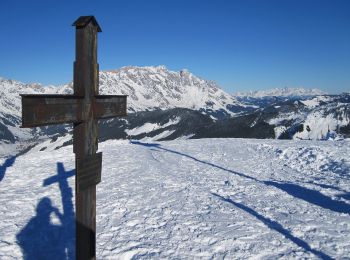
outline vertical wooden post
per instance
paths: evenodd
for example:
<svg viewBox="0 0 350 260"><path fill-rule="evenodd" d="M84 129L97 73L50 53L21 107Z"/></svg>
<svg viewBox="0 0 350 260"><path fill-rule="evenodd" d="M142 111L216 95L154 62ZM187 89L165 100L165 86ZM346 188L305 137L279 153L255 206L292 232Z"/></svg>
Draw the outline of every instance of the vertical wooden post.
<svg viewBox="0 0 350 260"><path fill-rule="evenodd" d="M98 93L98 76L97 51L97 32L101 30L92 21L87 23L83 23L83 27L76 23L76 59L74 65L74 95L84 97L82 115L85 120L83 122L74 124L73 141L74 139L74 152L76 155L76 255L77 259L96 259L96 250L95 246L96 240L96 184L82 190L77 189L77 182L80 174L78 166L78 161L83 161L96 153L98 140L97 131L97 119L94 119L92 105L92 100Z"/></svg>
<svg viewBox="0 0 350 260"><path fill-rule="evenodd" d="M99 73L97 58L97 34L101 29L93 16L80 16L73 24L76 28L76 56L74 66L74 95L22 95L22 127L34 127L47 125L49 124L74 123L73 142L73 150L76 155L76 180L75 184L76 196L76 259L96 259L96 185L101 181L102 159L102 153L96 153L98 144L98 119L115 117L120 116L126 116L127 112L126 106L127 96L117 95L98 95Z"/></svg>

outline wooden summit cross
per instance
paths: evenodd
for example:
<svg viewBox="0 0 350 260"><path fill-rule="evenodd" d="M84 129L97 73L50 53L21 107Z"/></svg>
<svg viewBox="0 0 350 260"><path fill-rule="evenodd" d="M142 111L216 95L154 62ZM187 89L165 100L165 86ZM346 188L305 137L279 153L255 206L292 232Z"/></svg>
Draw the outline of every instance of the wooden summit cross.
<svg viewBox="0 0 350 260"><path fill-rule="evenodd" d="M98 119L108 118L120 116L126 116L126 96L114 95L98 95L99 72L97 60L97 33L102 31L94 16L80 16L73 24L76 28L76 60L74 64L74 95L22 95L22 127L35 127L53 124L68 123L74 123L73 140L73 150L76 156L75 164L76 166L76 177L75 181L76 193L75 199L76 205L76 259L95 259L96 229L96 185L101 181L102 153L96 153L98 146Z"/></svg>

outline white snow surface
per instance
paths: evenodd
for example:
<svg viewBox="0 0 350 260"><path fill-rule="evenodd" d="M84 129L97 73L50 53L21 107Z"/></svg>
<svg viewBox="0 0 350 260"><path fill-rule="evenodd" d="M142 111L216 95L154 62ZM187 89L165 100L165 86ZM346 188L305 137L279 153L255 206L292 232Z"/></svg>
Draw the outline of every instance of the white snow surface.
<svg viewBox="0 0 350 260"><path fill-rule="evenodd" d="M306 127L301 132L297 132L293 137L295 139L330 139L331 136L336 136L336 131L338 127L346 126L350 124L350 119L347 115L348 104L336 103L338 104L331 104L325 108L317 108L307 115L303 121ZM337 111L337 118L335 113L330 113L330 111L335 110ZM306 130L308 126L310 131Z"/></svg>
<svg viewBox="0 0 350 260"><path fill-rule="evenodd" d="M181 118L180 117L176 117L174 118L169 120L166 124L162 125L161 125L157 123L150 123L148 122L141 126L133 129L126 129L125 131L128 135L132 135L135 136L143 133L147 133L160 129L165 128L169 126L174 125L179 123Z"/></svg>
<svg viewBox="0 0 350 260"><path fill-rule="evenodd" d="M97 259L223 259L307 259L344 259L350 255L350 179L349 166L350 150L349 141L324 142L320 141L296 141L237 139L199 139L149 143L137 141L107 141L99 144L99 148L103 153L102 181L97 187ZM20 259L24 254L31 259L50 259L74 258L74 179L72 171L74 167L74 156L71 145L58 150L42 151L35 149L16 158L3 158L1 162L0 201L0 259Z"/></svg>

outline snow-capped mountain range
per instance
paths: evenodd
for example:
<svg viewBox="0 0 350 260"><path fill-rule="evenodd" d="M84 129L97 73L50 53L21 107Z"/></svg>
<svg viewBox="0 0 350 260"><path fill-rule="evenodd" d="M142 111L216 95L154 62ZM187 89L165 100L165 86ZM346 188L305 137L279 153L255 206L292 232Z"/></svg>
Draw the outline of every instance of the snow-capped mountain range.
<svg viewBox="0 0 350 260"><path fill-rule="evenodd" d="M202 79L185 70L177 72L168 70L164 66L152 67L140 67L131 66L112 71L101 71L99 86L100 94L114 95L119 94L128 95L128 108L129 116L125 119L112 119L100 122L102 139L131 137L139 139L146 138L163 139L225 137L281 138L300 139L319 139L329 133L341 133L345 137L349 135L349 94L337 95L325 95L322 91L315 89L310 90L285 88L231 95L220 89L216 83ZM60 86L43 86L39 84L27 84L12 80L0 78L0 131L1 149L9 149L5 146L10 143L21 143L28 141L46 139L53 136L67 134L72 127L61 125L29 129L19 128L21 121L21 103L20 94L73 94L73 83Z"/></svg>
<svg viewBox="0 0 350 260"><path fill-rule="evenodd" d="M152 66L144 67L129 66L111 71L101 71L99 78L99 88L100 94L111 95L121 94L122 95L128 95L128 111L131 112L156 110L157 109L166 109L178 107L196 110L204 109L216 111L223 111L232 114L228 107L233 105L244 106L244 104L238 101L231 95L222 90L215 82L202 79L194 75L185 69L178 72L168 70L165 66L150 67ZM71 83L57 88L56 92L60 94L73 94L73 85Z"/></svg>
<svg viewBox="0 0 350 260"><path fill-rule="evenodd" d="M236 100L233 96L222 90L215 82L205 80L195 76L187 70L182 70L178 72L167 70L165 66L151 67L138 67L131 66L112 71L100 71L100 77L99 88L100 94L110 95L128 95L128 111L131 112L173 108L178 107L196 110L205 109L217 111L222 110L231 113L227 106L238 105L244 105ZM13 113L12 108L14 104L16 108L16 115L20 115L20 98L19 94L73 94L73 83L60 86L43 86L39 84L27 84L12 80L0 78L1 93L3 98L0 100L2 113Z"/></svg>
<svg viewBox="0 0 350 260"><path fill-rule="evenodd" d="M238 106L245 106L236 100L229 94L220 89L214 82L201 79L186 70L178 72L167 70L164 66L152 67L134 67L131 66L112 71L100 72L100 79L99 86L100 94L117 94L128 95L128 112L149 111L160 109L168 109L178 107L205 111L208 113L222 113L225 115L234 114L230 109L233 105ZM0 138L12 142L16 140L25 140L30 139L34 136L41 135L48 128L24 129L20 129L21 113L21 101L20 94L73 94L73 83L60 86L45 86L38 84L27 84L12 80L0 78Z"/></svg>
<svg viewBox="0 0 350 260"><path fill-rule="evenodd" d="M319 95L323 95L328 94L325 92L315 88L311 89L299 88L293 88L285 87L283 88L275 88L266 90L262 90L245 92L238 92L234 94L234 96L239 97L261 98L270 97L305 97L310 96L308 97Z"/></svg>

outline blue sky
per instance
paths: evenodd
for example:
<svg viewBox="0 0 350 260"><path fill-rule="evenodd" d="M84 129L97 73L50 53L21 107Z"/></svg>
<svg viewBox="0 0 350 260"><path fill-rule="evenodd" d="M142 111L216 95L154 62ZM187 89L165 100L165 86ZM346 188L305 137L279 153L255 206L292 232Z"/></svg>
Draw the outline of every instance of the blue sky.
<svg viewBox="0 0 350 260"><path fill-rule="evenodd" d="M172 70L188 69L193 73L203 78L216 81L222 88L231 93L241 91L264 89L278 87L292 87L319 88L332 94L350 90L350 1L344 0L225 0L164 0L160 1L150 0L108 1L104 0L66 1L38 1L0 0L0 76L27 82L39 82L45 84L62 84L71 81L73 72L74 50L74 28L70 25L81 15L95 15L102 29L99 35L99 44L98 57L101 70L109 70L129 65L164 65Z"/></svg>

